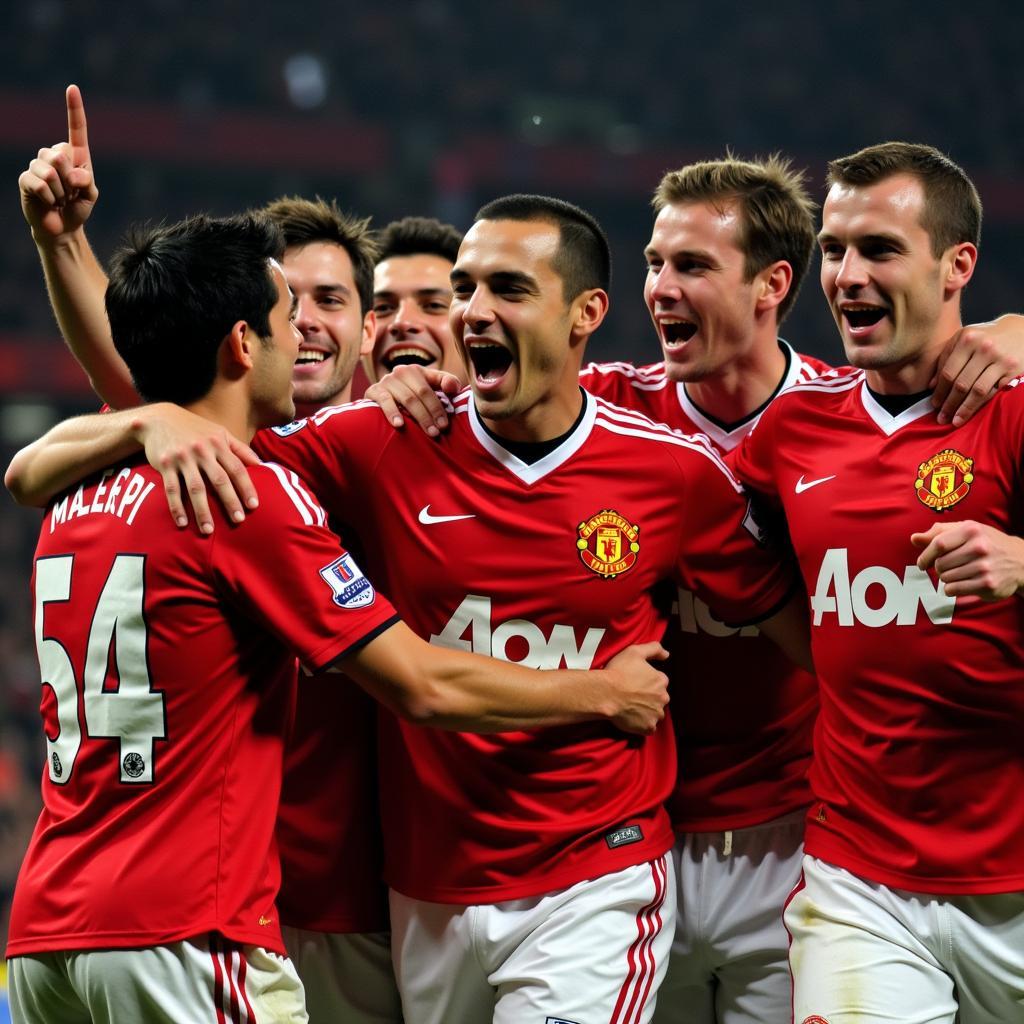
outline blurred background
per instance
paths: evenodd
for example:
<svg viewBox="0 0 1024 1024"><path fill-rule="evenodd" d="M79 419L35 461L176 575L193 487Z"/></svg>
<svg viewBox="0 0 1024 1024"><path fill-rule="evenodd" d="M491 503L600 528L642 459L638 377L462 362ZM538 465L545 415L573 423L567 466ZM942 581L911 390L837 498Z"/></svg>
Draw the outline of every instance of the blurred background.
<svg viewBox="0 0 1024 1024"><path fill-rule="evenodd" d="M296 7L253 0L136 0L131 4L86 0L27 0L0 4L0 455L5 466L12 452L64 416L96 407L82 376L65 355L48 306L34 247L20 214L16 180L38 148L66 139L63 87L74 80L83 89L100 200L88 230L101 260L132 219L172 219L201 210L223 215L286 193L330 196L381 224L403 214L432 214L465 230L480 203L513 190L553 193L593 210L611 236L615 260L611 315L592 345L591 358L659 358L641 297L652 191L663 171L696 159L783 151L808 172L818 198L825 160L889 138L930 142L962 164L977 182L986 208L981 265L966 298L965 318L977 321L1020 308L1020 271L1015 259L1024 213L1024 76L1021 72L1024 8L1009 2L858 2L829 5L778 1L770 5L538 0L472 5L440 0L361 4L346 0L310 0ZM36 813L39 767L38 692L27 585L38 515L17 510L5 492L0 497L0 941L17 866ZM802 351L839 361L839 344L813 272L782 333Z"/></svg>

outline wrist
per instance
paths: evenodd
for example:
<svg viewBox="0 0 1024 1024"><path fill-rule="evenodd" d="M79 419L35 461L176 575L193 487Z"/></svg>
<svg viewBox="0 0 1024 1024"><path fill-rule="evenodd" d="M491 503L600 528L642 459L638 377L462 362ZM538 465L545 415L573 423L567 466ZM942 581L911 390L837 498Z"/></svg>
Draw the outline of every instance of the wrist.
<svg viewBox="0 0 1024 1024"><path fill-rule="evenodd" d="M74 229L55 235L33 228L32 233L33 241L41 254L59 257L63 255L76 255L82 251L85 245L84 226L80 225Z"/></svg>

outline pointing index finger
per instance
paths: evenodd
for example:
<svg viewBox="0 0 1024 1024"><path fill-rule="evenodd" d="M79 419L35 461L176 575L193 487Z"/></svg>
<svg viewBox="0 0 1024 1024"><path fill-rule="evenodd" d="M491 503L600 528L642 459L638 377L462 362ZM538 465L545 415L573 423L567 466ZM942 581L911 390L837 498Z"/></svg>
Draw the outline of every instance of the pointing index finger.
<svg viewBox="0 0 1024 1024"><path fill-rule="evenodd" d="M87 130L87 124L83 100L78 85L71 84L66 89L66 99L68 126L68 139L73 151L73 161L75 166L88 166L90 157Z"/></svg>

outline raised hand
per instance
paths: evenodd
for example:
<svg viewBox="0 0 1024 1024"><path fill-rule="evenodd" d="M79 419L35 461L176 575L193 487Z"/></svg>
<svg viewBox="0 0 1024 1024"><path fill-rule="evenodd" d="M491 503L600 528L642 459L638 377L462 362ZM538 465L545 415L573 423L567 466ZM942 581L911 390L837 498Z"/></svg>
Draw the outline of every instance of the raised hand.
<svg viewBox="0 0 1024 1024"><path fill-rule="evenodd" d="M69 85L66 92L68 139L49 148L42 148L19 178L22 210L38 243L54 241L81 228L90 215L98 197L89 149L86 117L81 93L76 85Z"/></svg>

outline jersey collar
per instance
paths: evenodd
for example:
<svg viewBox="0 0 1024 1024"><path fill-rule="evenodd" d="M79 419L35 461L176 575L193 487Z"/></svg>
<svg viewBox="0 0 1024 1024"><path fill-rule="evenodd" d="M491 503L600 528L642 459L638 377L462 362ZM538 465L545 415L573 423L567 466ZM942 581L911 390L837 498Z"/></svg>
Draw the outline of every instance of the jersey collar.
<svg viewBox="0 0 1024 1024"><path fill-rule="evenodd" d="M860 388L861 401L866 413L886 436L892 436L900 429L929 414L934 414L935 410L932 404L930 395L924 397L912 406L894 416L883 407L872 395L864 380Z"/></svg>
<svg viewBox="0 0 1024 1024"><path fill-rule="evenodd" d="M585 405L584 412L575 430L554 450L535 463L527 464L507 450L485 430L471 397L468 403L468 415L470 427L478 443L496 460L524 483L533 484L561 466L579 450L588 438L593 428L596 416L596 402L592 395L581 388Z"/></svg>

